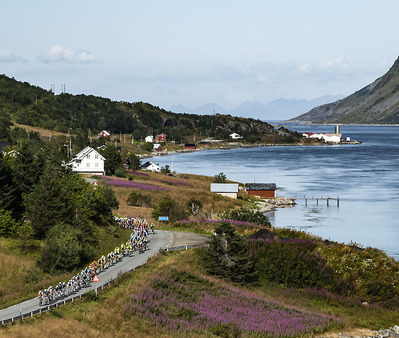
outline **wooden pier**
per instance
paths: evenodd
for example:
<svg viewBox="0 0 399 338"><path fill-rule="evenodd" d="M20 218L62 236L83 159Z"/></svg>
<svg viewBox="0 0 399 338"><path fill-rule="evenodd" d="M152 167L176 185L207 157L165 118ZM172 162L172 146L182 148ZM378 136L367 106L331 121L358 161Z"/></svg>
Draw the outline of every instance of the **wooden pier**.
<svg viewBox="0 0 399 338"><path fill-rule="evenodd" d="M305 204L307 207L308 203L308 199L310 201L315 200L318 207L319 203L319 199L321 201L326 201L327 207L331 206L330 205L330 201L334 201L336 202L336 206L339 207L340 205L340 200L338 196L334 198L332 197L322 197L324 196L318 197L309 197L303 196L305 197L295 197L295 199L300 199L305 200Z"/></svg>

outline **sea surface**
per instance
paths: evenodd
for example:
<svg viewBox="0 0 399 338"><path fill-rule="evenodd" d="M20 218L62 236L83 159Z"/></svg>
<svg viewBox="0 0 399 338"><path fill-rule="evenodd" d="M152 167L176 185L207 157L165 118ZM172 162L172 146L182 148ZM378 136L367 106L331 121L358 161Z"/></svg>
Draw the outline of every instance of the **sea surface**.
<svg viewBox="0 0 399 338"><path fill-rule="evenodd" d="M177 154L149 159L163 166L168 165L177 172L214 176L222 172L231 180L247 183L276 183L278 188L277 197L296 197L298 205L291 208L280 208L273 212L267 213L272 224L277 227L289 227L306 231L323 238L346 243L355 242L365 247L370 246L384 250L387 254L399 261L399 126L341 126L340 131L345 136L363 143L358 145L298 146L279 146L244 148L227 150L220 149ZM287 125L289 129L301 132L334 132L334 126L308 125ZM340 197L339 208L333 199L328 207L326 201L317 201L308 200L307 206L303 197Z"/></svg>

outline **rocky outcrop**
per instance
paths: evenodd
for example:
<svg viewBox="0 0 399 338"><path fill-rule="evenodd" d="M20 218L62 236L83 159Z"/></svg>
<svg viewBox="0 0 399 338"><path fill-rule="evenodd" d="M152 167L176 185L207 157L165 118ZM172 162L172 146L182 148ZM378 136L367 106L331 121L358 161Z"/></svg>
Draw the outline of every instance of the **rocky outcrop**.
<svg viewBox="0 0 399 338"><path fill-rule="evenodd" d="M359 329L351 330L350 332L346 333L345 332L339 333L326 333L319 336L320 337L336 338L334 337L345 338L380 338L399 337L399 326L395 326L388 329L378 330L380 331L375 331L364 329Z"/></svg>
<svg viewBox="0 0 399 338"><path fill-rule="evenodd" d="M277 208L288 207L292 207L297 204L296 203L294 198L286 198L278 197L276 198L262 199L256 202L257 206L261 212L266 212L271 211Z"/></svg>

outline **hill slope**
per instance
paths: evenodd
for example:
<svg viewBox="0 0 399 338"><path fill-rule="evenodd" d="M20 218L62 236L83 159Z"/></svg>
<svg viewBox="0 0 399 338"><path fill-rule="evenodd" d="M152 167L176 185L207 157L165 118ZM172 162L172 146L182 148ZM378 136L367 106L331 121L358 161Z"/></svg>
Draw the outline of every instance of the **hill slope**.
<svg viewBox="0 0 399 338"><path fill-rule="evenodd" d="M319 106L314 108L308 112L293 119L290 121L299 122L347 123L360 124L395 124L399 123L399 57L392 67L386 74L367 86L347 97L329 104Z"/></svg>
<svg viewBox="0 0 399 338"><path fill-rule="evenodd" d="M22 124L63 132L67 132L70 127L73 133L83 132L87 133L89 128L93 133L106 129L112 133L132 133L136 140L151 134L155 134L163 132L168 134L170 140L177 139L183 139L187 136L191 136L195 133L223 138L229 138L229 134L233 132L239 133L245 137L252 136L278 135L272 126L259 120L235 117L228 115L217 114L209 116L205 116L186 114L176 114L144 102L118 102L105 98L88 95L77 95L65 94L55 95L51 92L25 82L21 82L0 74L0 114L10 114L13 121Z"/></svg>

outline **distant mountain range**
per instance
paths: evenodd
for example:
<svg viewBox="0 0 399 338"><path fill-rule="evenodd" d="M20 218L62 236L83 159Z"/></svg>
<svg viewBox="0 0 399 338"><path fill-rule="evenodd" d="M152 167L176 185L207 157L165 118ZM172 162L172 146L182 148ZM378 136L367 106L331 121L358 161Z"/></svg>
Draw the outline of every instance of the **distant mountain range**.
<svg viewBox="0 0 399 338"><path fill-rule="evenodd" d="M343 95L330 95L310 100L302 99L278 99L266 104L256 101L245 101L236 108L229 110L214 103L209 103L196 108L188 108L180 104L172 106L170 110L177 113L191 113L201 115L211 115L216 113L223 114L230 114L234 116L250 117L266 121L267 120L286 120L298 115L298 114L302 114L319 105L332 102L343 98Z"/></svg>
<svg viewBox="0 0 399 338"><path fill-rule="evenodd" d="M290 120L294 122L319 123L332 123L355 124L399 124L399 57L387 73L362 89L343 99L313 108L308 112Z"/></svg>

